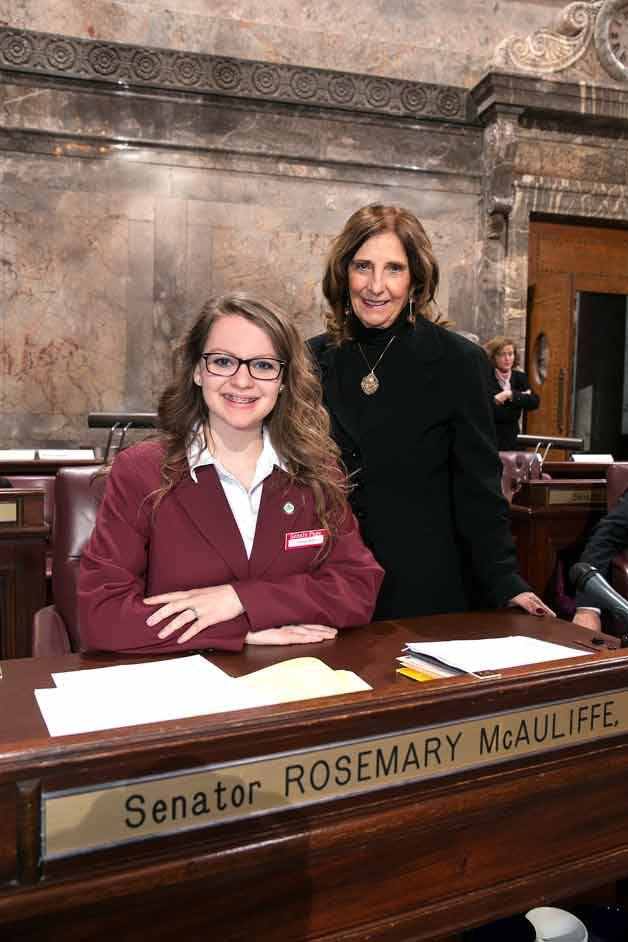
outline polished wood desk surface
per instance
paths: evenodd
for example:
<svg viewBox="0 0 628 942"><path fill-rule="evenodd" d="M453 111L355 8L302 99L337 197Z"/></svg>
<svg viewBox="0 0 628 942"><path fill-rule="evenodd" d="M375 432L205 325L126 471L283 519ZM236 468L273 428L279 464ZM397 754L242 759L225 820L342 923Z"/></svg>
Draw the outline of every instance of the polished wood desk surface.
<svg viewBox="0 0 628 942"><path fill-rule="evenodd" d="M211 652L209 659L232 676L241 676L293 657L308 656L319 658L335 669L351 669L374 688L373 693L352 695L359 700L402 696L415 698L430 695L437 689L451 689L461 685L479 685L472 677L461 677L421 684L396 673L396 659L406 642L420 640L431 641L457 638L499 637L516 634L530 635L557 643L580 642L574 645L575 667L582 665L582 644L590 645L591 633L586 629L557 619L532 617L512 610L504 610L455 615L443 615L376 623L366 628L344 629L335 640L317 644L282 646L246 646L240 654ZM48 741L47 730L32 693L33 689L55 686L50 674L61 671L88 669L122 663L138 663L151 660L150 656L120 656L91 652L60 657L5 660L1 663L3 678L0 682L0 747L5 755L13 742L32 749L31 739ZM591 647L590 652L596 663L609 658L625 658L628 666L628 652ZM177 721L185 726L223 724L227 714L218 714L214 717ZM548 672L545 667L534 666L507 671L510 678ZM294 703L262 710L265 715L270 711L295 712ZM150 727L128 727L124 734L132 738ZM606 635L607 644L615 647L618 643L616 638ZM90 738L96 740L109 735L105 732L91 734ZM337 701L325 697L323 701L329 706ZM565 672L562 664L549 670ZM239 716L253 716L250 710Z"/></svg>
<svg viewBox="0 0 628 942"><path fill-rule="evenodd" d="M566 702L587 698L608 703L628 692L628 656L623 651L601 652L551 665L514 669L488 681L465 677L420 684L395 674L395 658L406 640L529 634L552 641L591 640L587 630L556 620L505 611L388 622L339 633L338 640L317 645L263 648L250 646L240 655L212 655L212 660L236 676L288 658L312 654L336 668L351 668L375 687L369 692L68 737L49 738L33 697L33 687L52 686L50 672L103 666L120 660L97 655L3 661L0 685L0 935L12 940L169 940L213 938L226 942L365 942L413 942L444 938L452 933L628 874L628 807L624 799L628 768L628 729L562 747L558 739L541 754L503 755L496 763L456 769L429 780L422 771L411 782L374 782L369 788L244 819L210 822L207 826L57 858L46 858L42 843L45 801L60 793L74 801L77 792L108 789L123 781L140 790L148 779L198 770L231 770L274 757L305 764L325 748L370 749L375 741L441 734L471 720L497 724L511 712L535 710L550 716Z"/></svg>

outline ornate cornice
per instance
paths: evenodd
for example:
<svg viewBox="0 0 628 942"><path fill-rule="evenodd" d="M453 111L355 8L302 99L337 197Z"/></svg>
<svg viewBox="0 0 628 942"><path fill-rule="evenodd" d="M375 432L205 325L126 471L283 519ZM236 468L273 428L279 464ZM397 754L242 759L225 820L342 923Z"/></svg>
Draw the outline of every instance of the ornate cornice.
<svg viewBox="0 0 628 942"><path fill-rule="evenodd" d="M528 73L549 74L560 72L575 64L584 54L592 39L596 18L604 0L579 0L570 4L561 12L556 28L538 30L526 37L513 36L502 42L497 48L494 60L494 66Z"/></svg>
<svg viewBox="0 0 628 942"><path fill-rule="evenodd" d="M466 90L458 87L406 81L390 78L172 50L82 39L60 35L1 27L0 32L0 69L40 76L104 83L112 87L152 89L282 103L307 107L328 108L418 119L427 119L467 124L474 123L474 110Z"/></svg>

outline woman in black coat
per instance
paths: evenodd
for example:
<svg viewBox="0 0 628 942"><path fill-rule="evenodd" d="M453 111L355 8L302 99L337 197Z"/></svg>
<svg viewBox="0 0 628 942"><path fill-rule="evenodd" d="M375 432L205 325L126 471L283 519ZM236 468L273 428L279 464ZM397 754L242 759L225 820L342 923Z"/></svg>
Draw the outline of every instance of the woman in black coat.
<svg viewBox="0 0 628 942"><path fill-rule="evenodd" d="M489 377L489 390L492 402L499 451L516 450L521 447L517 445L522 410L531 411L538 408L540 400L538 395L532 391L527 375L523 371L518 369L518 352L514 341L504 336L496 336L486 344L485 348L492 366Z"/></svg>
<svg viewBox="0 0 628 942"><path fill-rule="evenodd" d="M497 454L487 386L487 360L481 348L429 320L429 310L438 282L438 267L427 235L413 213L396 207L372 205L355 212L332 245L322 288L329 303L326 333L309 341L320 370L333 435L341 449L352 487L350 498L365 541L387 572L374 616L378 619L457 611L513 603L535 614L552 614L518 575L507 506L500 489L501 464Z"/></svg>

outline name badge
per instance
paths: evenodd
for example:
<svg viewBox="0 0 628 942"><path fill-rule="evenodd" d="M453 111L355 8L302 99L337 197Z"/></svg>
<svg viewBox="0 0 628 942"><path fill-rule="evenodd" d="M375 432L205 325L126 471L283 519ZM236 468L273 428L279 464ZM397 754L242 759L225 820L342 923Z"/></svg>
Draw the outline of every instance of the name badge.
<svg viewBox="0 0 628 942"><path fill-rule="evenodd" d="M313 546L319 546L324 543L327 532L324 528L317 530L311 530L287 533L285 535L285 550Z"/></svg>

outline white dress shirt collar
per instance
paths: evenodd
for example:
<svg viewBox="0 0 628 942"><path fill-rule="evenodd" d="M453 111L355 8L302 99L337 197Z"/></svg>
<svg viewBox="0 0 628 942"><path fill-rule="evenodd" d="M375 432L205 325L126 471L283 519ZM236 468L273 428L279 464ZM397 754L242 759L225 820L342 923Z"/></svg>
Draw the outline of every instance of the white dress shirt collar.
<svg viewBox="0 0 628 942"><path fill-rule="evenodd" d="M208 450L204 434L200 428L195 431L188 447L187 455L190 474L195 484L199 482L195 471L201 467L214 465L224 473L225 471L215 457ZM276 466L285 471L287 466L272 444L268 428L264 424L262 431L263 447L257 462L255 473L251 487L251 491L263 480L271 474L274 467Z"/></svg>

